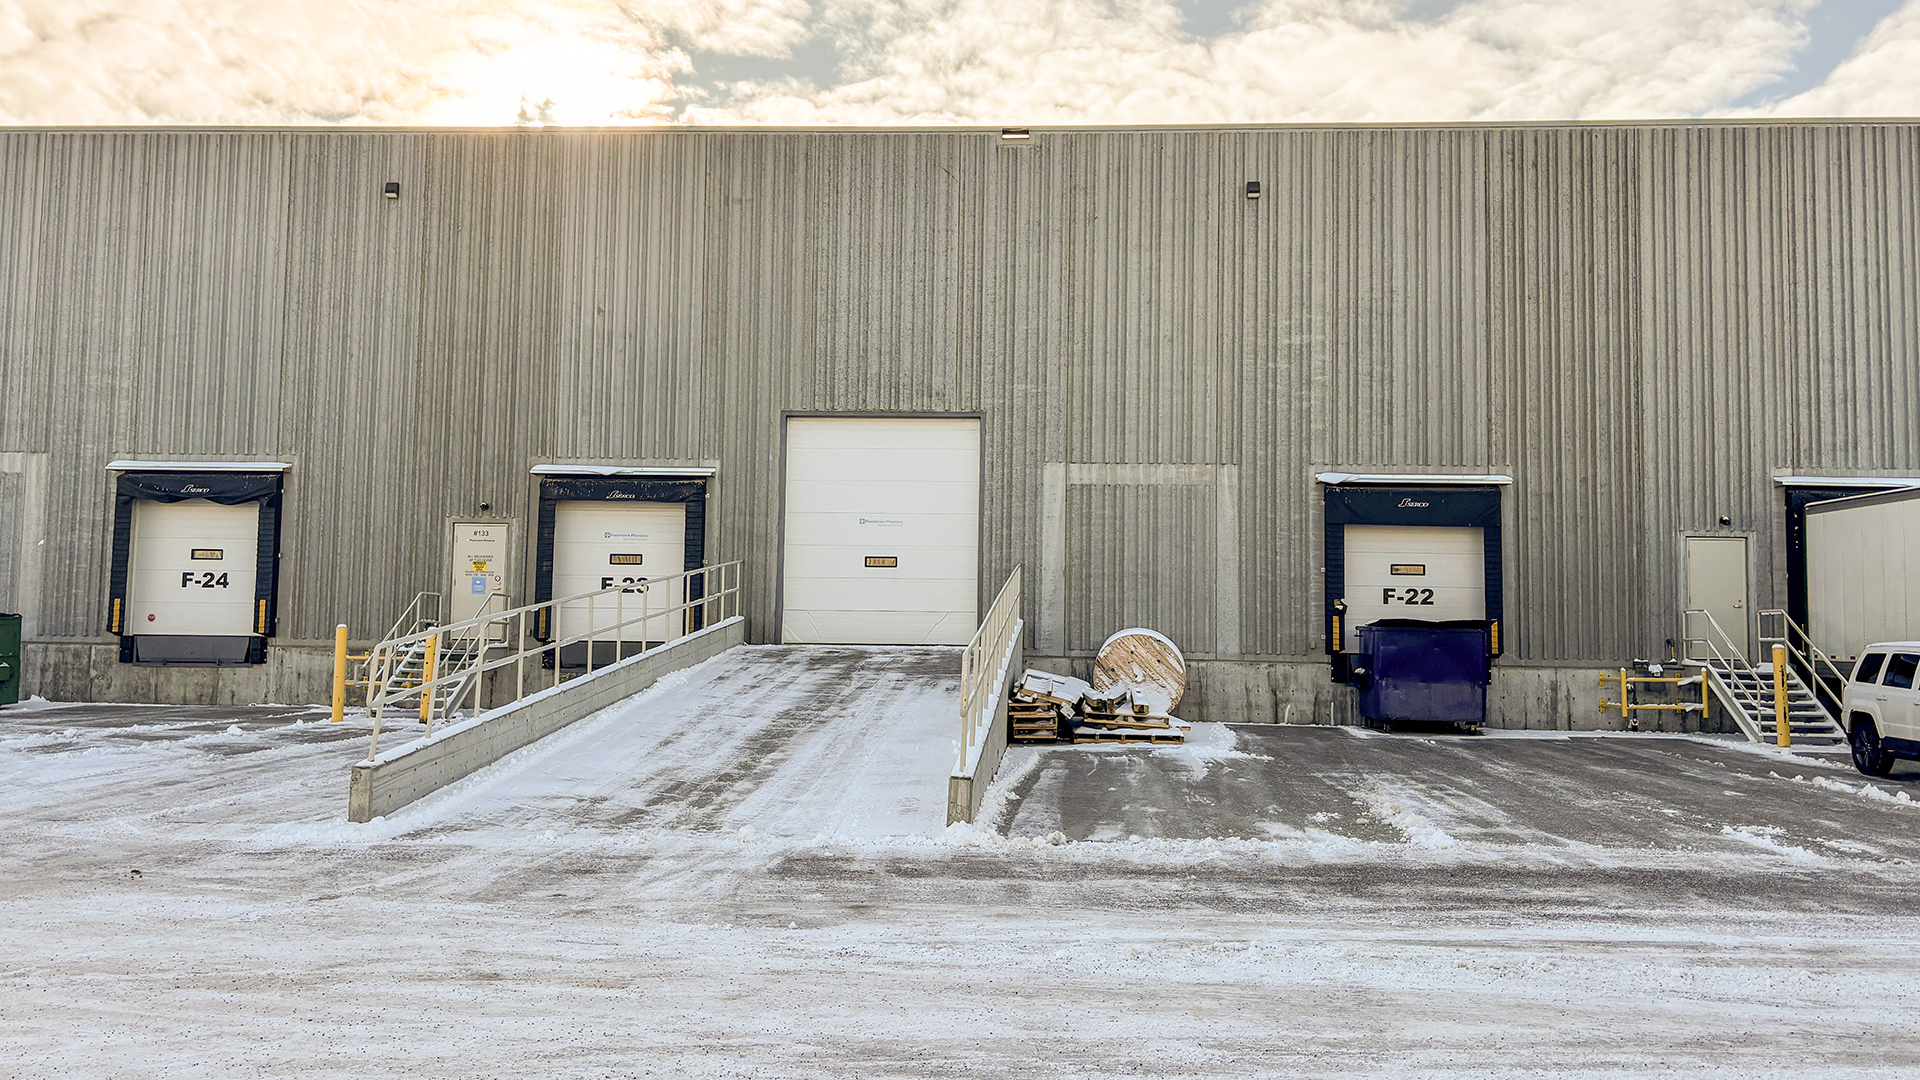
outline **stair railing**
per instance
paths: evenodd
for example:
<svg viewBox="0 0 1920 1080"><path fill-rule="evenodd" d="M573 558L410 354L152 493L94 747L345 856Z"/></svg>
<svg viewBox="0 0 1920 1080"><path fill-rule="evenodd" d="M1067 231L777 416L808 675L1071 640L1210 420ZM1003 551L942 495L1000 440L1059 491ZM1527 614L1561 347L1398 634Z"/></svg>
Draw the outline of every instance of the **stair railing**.
<svg viewBox="0 0 1920 1080"><path fill-rule="evenodd" d="M359 666L357 683L365 687L365 704L370 708L384 696L387 685L399 676L400 656L374 648L363 656L355 658ZM437 623L439 619L442 594L438 592L424 591L416 594L411 602L396 619L383 641L388 642L404 636L417 633Z"/></svg>
<svg viewBox="0 0 1920 1080"><path fill-rule="evenodd" d="M471 697L477 709L480 688L479 670L490 651L508 648L506 624L498 619L488 620L487 616L506 610L510 604L510 595L498 592L489 592L483 599L473 617L456 627L451 627L440 641L436 674L457 679L443 696L437 696L432 708L439 715L452 717Z"/></svg>
<svg viewBox="0 0 1920 1080"><path fill-rule="evenodd" d="M1839 725L1837 690L1832 687L1845 684L1847 676L1832 659L1814 644L1805 630L1782 609L1759 611L1761 643L1769 647L1776 643L1782 645L1794 662L1792 675L1795 682L1808 689L1810 695L1830 721ZM1804 669L1811 677L1812 686L1798 675ZM1779 631L1770 636L1769 629Z"/></svg>
<svg viewBox="0 0 1920 1080"><path fill-rule="evenodd" d="M1745 695L1729 680L1734 674L1757 678L1757 673L1744 654L1709 611L1702 609L1688 609L1685 613L1688 635L1695 629L1695 618L1704 619L1707 633L1703 636L1688 636L1682 642L1684 655L1695 656L1694 646L1699 646L1704 656L1693 661L1701 666L1711 686L1734 717L1738 726L1754 743L1763 741L1758 718L1749 710Z"/></svg>

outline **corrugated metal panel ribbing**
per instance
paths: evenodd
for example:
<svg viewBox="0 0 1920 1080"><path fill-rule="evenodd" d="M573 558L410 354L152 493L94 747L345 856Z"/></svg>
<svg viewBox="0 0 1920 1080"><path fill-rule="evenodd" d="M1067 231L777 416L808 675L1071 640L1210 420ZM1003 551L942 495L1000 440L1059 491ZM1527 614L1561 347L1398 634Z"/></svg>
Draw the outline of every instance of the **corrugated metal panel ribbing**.
<svg viewBox="0 0 1920 1080"><path fill-rule="evenodd" d="M1782 594L1777 471L1822 474L1920 471L1920 129L1909 123L1818 123L1042 132L1015 149L986 132L16 132L0 137L0 451L48 455L44 491L0 483L0 499L33 500L60 531L31 580L0 581L0 610L31 588L41 637L100 638L110 529L108 459L224 456L289 460L281 642L324 640L334 622L382 628L414 591L440 586L447 520L489 503L530 537L536 461L715 464L710 559L748 559L746 611L760 634L772 629L783 410L978 412L985 418L984 591L1018 563L1065 580L1064 647L1087 649L1123 621L1174 629L1194 656L1315 657L1321 643L1317 470L1509 472L1508 662L1610 662L1657 649L1679 620L1681 534L1718 525L1755 535L1757 603ZM1042 474L1061 463L1231 465L1232 486L1070 484L1050 495ZM1042 550L1050 514L1068 535L1060 551Z"/></svg>

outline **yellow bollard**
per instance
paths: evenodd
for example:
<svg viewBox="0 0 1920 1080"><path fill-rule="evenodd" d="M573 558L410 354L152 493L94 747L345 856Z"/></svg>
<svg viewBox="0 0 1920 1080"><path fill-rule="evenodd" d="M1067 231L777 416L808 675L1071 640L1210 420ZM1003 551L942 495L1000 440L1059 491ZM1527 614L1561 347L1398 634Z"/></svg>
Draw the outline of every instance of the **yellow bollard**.
<svg viewBox="0 0 1920 1080"><path fill-rule="evenodd" d="M342 722L344 710L348 640L348 627L344 623L336 626L335 637L332 702L332 723Z"/></svg>
<svg viewBox="0 0 1920 1080"><path fill-rule="evenodd" d="M419 713L419 721L424 724L430 723L433 704L434 690L431 684L434 677L438 635L428 638L425 652L422 679L422 692Z"/></svg>
<svg viewBox="0 0 1920 1080"><path fill-rule="evenodd" d="M1784 646L1776 644L1773 648L1773 664L1774 704L1776 717L1777 745L1783 748L1791 747L1791 735L1789 721L1789 713L1785 679L1786 666Z"/></svg>

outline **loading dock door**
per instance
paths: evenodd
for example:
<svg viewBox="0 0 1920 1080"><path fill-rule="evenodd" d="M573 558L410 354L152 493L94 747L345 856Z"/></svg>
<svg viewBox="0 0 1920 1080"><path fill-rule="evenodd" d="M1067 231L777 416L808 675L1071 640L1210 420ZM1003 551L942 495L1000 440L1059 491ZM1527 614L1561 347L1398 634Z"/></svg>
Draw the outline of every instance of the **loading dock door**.
<svg viewBox="0 0 1920 1080"><path fill-rule="evenodd" d="M233 645L244 660L247 640L254 632L261 504L255 502L224 506L200 498L170 503L143 501L135 503L129 568L127 633L134 636L191 637L238 639ZM210 642L204 659L231 659L229 650Z"/></svg>
<svg viewBox="0 0 1920 1080"><path fill-rule="evenodd" d="M975 419L792 418L788 421L780 640L786 643L967 644L977 626L980 475L979 421Z"/></svg>
<svg viewBox="0 0 1920 1080"><path fill-rule="evenodd" d="M1407 618L1432 621L1487 619L1484 529L1473 527L1435 527L1355 524L1345 526L1347 628L1343 648L1350 653L1358 649L1360 626L1385 618Z"/></svg>
<svg viewBox="0 0 1920 1080"><path fill-rule="evenodd" d="M631 502L566 502L555 507L553 597L562 598L625 583L635 587L620 597L617 614L626 618L640 614L643 603L640 586L650 579L684 572L687 503ZM681 635L679 616L650 617L643 628L637 621L619 635L622 642L662 642ZM560 637L587 632L589 611L584 603L562 606L556 624ZM656 586L643 595L649 608L668 607L682 602L682 591L677 585L669 591ZM594 601L592 624L606 627L615 621L616 605L612 597ZM613 641L611 631L604 640Z"/></svg>

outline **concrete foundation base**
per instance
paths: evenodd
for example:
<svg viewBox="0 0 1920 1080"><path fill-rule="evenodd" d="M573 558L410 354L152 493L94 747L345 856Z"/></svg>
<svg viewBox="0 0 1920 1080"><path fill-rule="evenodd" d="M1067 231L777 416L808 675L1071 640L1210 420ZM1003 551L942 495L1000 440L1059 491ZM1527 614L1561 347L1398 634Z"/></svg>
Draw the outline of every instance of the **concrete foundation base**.
<svg viewBox="0 0 1920 1080"><path fill-rule="evenodd" d="M1323 660L1289 661L1188 661L1188 692L1174 711L1185 720L1210 722L1359 725L1355 690L1330 680L1330 665ZM1602 689L1597 680L1601 668L1528 666L1498 661L1489 687L1487 728L1539 730L1623 730L1629 726L1617 710L1598 710L1601 699L1618 700L1617 688ZM1737 726L1716 708L1704 722L1698 714L1665 712L1637 714L1639 730L1654 732L1737 732ZM1092 658L1026 657L1025 666L1086 679L1092 675ZM1649 690L1643 700L1661 700Z"/></svg>
<svg viewBox="0 0 1920 1080"><path fill-rule="evenodd" d="M331 701L331 646L269 646L266 665L220 668L153 668L120 664L117 644L29 642L25 649L22 694L64 701L127 702L174 704L324 704ZM1325 658L1272 661L1189 661L1189 690L1176 712L1189 721L1358 725L1353 689L1331 681ZM1617 710L1599 711L1598 701L1619 699L1615 688L1601 689L1596 676L1612 669L1529 665L1502 660L1495 665L1489 695L1489 728L1550 730L1620 730L1629 726ZM1697 714L1647 713L1638 715L1640 731L1733 733L1739 729L1716 708L1704 722ZM1028 656L1024 666L1089 678L1092 659ZM498 703L513 674L504 669L494 675L488 704ZM525 675L530 687L552 679L552 672L532 664ZM1654 701L1662 688L1646 687L1642 700Z"/></svg>
<svg viewBox="0 0 1920 1080"><path fill-rule="evenodd" d="M27 642L23 647L23 696L36 695L53 701L179 704L325 704L331 701L333 653L331 645L307 647L269 645L264 665L151 667L121 663L118 642ZM358 704L357 693L349 699Z"/></svg>

